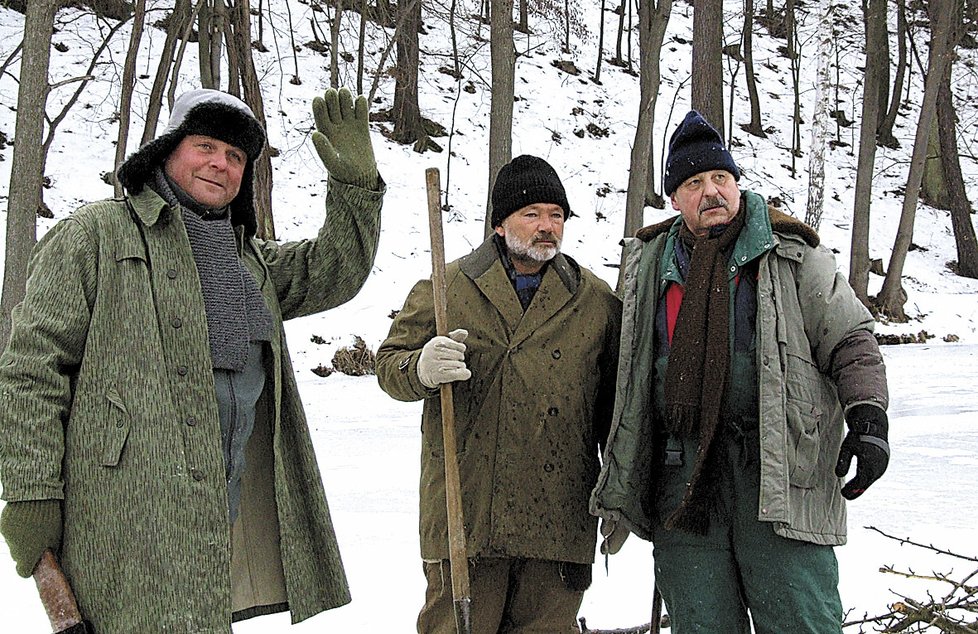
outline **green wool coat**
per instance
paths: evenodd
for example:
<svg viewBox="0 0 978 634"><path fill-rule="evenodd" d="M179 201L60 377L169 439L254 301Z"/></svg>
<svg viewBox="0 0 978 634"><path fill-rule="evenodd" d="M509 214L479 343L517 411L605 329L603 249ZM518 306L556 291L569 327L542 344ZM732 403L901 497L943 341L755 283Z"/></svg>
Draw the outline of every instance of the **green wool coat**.
<svg viewBox="0 0 978 634"><path fill-rule="evenodd" d="M758 257L756 340L761 467L758 521L769 523L777 535L822 545L840 545L846 540L846 512L840 480L833 472L845 430L843 411L864 403L887 409L888 395L882 358L873 336L858 336L873 331L874 320L837 269L833 254L819 243L815 232L795 219L768 208L762 196L746 191L740 209L749 215L729 261L729 278L739 274L739 266ZM679 219L641 230L638 237L626 240L624 280L621 294L624 304L616 406L602 471L590 504L595 515L621 521L642 539L651 539L655 519L651 504L652 464L661 449L652 445L656 406L653 401L655 334L652 322L667 283L678 278L672 258L663 269L663 253L676 237ZM833 353L854 334L860 350L846 353L858 361L839 369L833 363Z"/></svg>
<svg viewBox="0 0 978 634"><path fill-rule="evenodd" d="M525 315L500 259L492 237L467 256L446 266L448 329L468 329L466 362L473 375L469 380L454 383L454 411L468 557L512 557L588 563L593 561L597 521L588 514L588 498L599 469L599 444L604 441L611 415L620 320L620 304L606 283L560 254L547 267L540 286ZM420 511L421 555L426 560L448 559L443 443L440 398L417 379L417 363L422 347L435 333L431 282L423 279L414 286L375 357L380 386L396 400L423 400Z"/></svg>
<svg viewBox="0 0 978 634"><path fill-rule="evenodd" d="M281 321L331 308L353 298L369 274L376 251L382 194L329 180L325 223L315 239L279 244L238 235L240 256L257 281L276 325L265 355L267 381L257 407L255 430L247 448L240 517L230 531L220 431L203 301L197 272L180 212L147 188L131 197L88 204L55 226L39 242L30 264L26 298L14 311L11 342L0 360L0 473L6 501L63 499L64 531L61 559L82 611L100 634L228 633L231 620L289 609L295 622L350 600L322 483L288 353Z"/></svg>

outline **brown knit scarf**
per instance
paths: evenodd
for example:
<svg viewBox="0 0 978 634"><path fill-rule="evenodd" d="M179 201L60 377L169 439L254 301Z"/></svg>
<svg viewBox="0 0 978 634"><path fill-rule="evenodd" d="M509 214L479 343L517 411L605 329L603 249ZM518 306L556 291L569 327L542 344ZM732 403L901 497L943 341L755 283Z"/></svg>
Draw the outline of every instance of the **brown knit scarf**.
<svg viewBox="0 0 978 634"><path fill-rule="evenodd" d="M696 238L683 223L678 237L692 247L684 294L671 345L665 379L664 390L668 431L685 436L699 438L693 469L681 505L665 520L665 526L698 533L706 533L715 491L715 472L713 442L719 424L729 365L729 290L727 264L731 252L745 222L746 210L741 209L722 233Z"/></svg>

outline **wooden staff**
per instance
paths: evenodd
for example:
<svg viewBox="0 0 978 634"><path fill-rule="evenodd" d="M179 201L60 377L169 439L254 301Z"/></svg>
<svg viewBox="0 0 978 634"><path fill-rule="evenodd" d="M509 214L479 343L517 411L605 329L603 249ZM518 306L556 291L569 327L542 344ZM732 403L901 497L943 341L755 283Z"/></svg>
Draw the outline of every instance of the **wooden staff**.
<svg viewBox="0 0 978 634"><path fill-rule="evenodd" d="M452 383L441 383L440 394L444 451L449 557L456 628L458 634L471 634L471 606L465 533L456 442ZM445 274L445 258L440 199L440 178L438 168L427 168L426 181L432 261L432 280L436 331L437 335L448 336L447 311L447 294Z"/></svg>

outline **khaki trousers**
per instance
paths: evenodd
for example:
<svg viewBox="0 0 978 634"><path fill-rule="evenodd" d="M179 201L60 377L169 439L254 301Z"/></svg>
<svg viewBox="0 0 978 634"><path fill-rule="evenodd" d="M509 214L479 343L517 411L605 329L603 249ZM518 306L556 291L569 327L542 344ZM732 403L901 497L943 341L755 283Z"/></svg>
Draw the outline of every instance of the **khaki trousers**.
<svg viewBox="0 0 978 634"><path fill-rule="evenodd" d="M590 565L541 560L498 558L469 560L472 634L579 634L576 618L582 602L584 591L590 583ZM426 600L417 620L418 634L456 634L450 565L447 560L423 563L427 581Z"/></svg>

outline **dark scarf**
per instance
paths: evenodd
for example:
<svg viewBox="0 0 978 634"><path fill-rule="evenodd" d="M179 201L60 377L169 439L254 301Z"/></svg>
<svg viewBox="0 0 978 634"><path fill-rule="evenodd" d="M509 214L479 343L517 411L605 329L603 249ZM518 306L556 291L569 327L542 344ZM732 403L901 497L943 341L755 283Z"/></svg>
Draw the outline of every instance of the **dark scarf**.
<svg viewBox="0 0 978 634"><path fill-rule="evenodd" d="M699 439L691 476L681 504L665 521L666 528L675 528L704 534L708 526L715 487L709 482L716 472L714 439L719 425L729 366L729 306L730 298L727 265L731 253L745 222L746 209L742 208L725 229L697 239L682 223L678 238L691 248L689 269L685 281L685 290L670 349L664 387L667 430L679 435Z"/></svg>
<svg viewBox="0 0 978 634"><path fill-rule="evenodd" d="M184 213L183 218L200 281L206 315L212 364L215 369L242 371L248 358L249 341L271 341L273 320L254 277L241 261L237 253L236 240L227 208L217 210L202 206L168 178L162 168L157 168L150 187L171 205L178 204L190 213Z"/></svg>

